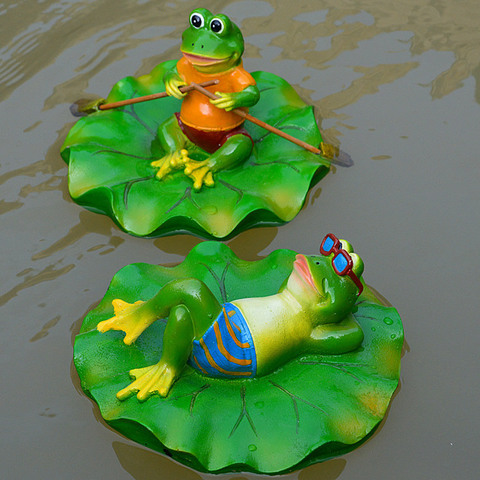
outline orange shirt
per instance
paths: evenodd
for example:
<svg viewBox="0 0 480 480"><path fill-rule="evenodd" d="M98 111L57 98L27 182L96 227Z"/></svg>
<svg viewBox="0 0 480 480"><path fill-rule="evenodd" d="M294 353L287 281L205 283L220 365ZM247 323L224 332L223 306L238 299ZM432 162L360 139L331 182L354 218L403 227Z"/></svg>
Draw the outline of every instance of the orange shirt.
<svg viewBox="0 0 480 480"><path fill-rule="evenodd" d="M209 98L195 90L191 90L183 100L180 112L181 121L185 124L198 130L211 131L223 131L230 130L242 124L244 119L232 112L228 112L211 104ZM225 72L211 74L207 74L197 71L189 61L183 56L177 63L177 71L182 78L188 85L192 82L199 83L214 79L218 79L219 83L206 89L214 93L218 91L223 93L238 92L243 90L249 86L256 84L252 76L243 68L242 64Z"/></svg>

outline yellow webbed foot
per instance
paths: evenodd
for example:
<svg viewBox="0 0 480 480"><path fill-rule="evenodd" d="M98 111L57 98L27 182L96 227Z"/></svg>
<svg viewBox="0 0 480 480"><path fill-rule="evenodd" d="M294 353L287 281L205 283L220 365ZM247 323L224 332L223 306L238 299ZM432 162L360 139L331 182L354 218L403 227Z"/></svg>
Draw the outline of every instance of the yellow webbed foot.
<svg viewBox="0 0 480 480"><path fill-rule="evenodd" d="M188 156L188 152L186 149L182 149L166 154L165 156L158 160L151 162L151 166L158 169L155 175L158 180L162 180L164 178L173 171L183 168L183 167L190 159Z"/></svg>
<svg viewBox="0 0 480 480"><path fill-rule="evenodd" d="M209 163L209 159L201 161L190 160L186 162L184 172L188 177L192 179L194 183L193 186L195 190L200 190L203 185L209 187L214 186L213 172Z"/></svg>
<svg viewBox="0 0 480 480"><path fill-rule="evenodd" d="M139 305L144 303L144 302L140 300L135 302L132 304L120 299L115 299L112 301L112 305L114 309L114 312L115 316L116 316L122 313L122 312L129 311L129 307L133 307L135 305Z"/></svg>
<svg viewBox="0 0 480 480"><path fill-rule="evenodd" d="M137 393L137 399L142 402L146 400L153 394L158 394L163 397L167 396L178 374L175 370L164 362L160 361L158 364L138 369L134 369L129 372L131 378L136 379L131 384L117 393L117 398L122 401Z"/></svg>
<svg viewBox="0 0 480 480"><path fill-rule="evenodd" d="M129 345L135 341L138 337L155 319L148 312L141 309L142 305L146 302L142 301L138 301L132 304L119 299L116 299L111 302L114 308L114 317L101 322L97 326L97 330L103 333L110 330L118 330L126 332L124 343Z"/></svg>

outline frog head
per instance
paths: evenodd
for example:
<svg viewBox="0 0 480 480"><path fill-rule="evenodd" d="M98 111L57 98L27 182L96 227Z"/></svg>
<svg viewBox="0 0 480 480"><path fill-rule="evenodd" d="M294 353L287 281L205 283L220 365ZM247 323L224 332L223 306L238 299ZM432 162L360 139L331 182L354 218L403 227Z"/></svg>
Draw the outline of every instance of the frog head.
<svg viewBox="0 0 480 480"><path fill-rule="evenodd" d="M303 307L321 317L321 323L332 323L339 322L352 311L359 295L363 289L363 285L360 279L364 269L363 261L354 251L352 245L346 240L339 240L332 234L328 234L322 242L320 250L321 254L308 256L298 254L294 262L292 272L287 281L286 288Z"/></svg>
<svg viewBox="0 0 480 480"><path fill-rule="evenodd" d="M189 27L183 32L181 50L185 58L192 63L195 69L203 73L216 73L226 71L239 64L244 50L244 40L239 28L224 14L213 15L208 9L199 8L192 11L189 18Z"/></svg>

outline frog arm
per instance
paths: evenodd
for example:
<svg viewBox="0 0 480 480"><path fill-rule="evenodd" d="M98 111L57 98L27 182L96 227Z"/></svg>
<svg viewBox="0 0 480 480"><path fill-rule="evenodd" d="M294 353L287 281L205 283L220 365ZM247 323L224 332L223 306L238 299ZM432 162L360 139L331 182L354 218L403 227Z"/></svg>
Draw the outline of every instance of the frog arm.
<svg viewBox="0 0 480 480"><path fill-rule="evenodd" d="M173 68L166 72L163 78L165 85L165 89L168 95L175 97L173 98L181 99L185 97L186 93L182 93L178 88L188 84L179 74L176 65Z"/></svg>
<svg viewBox="0 0 480 480"><path fill-rule="evenodd" d="M236 108L246 107L250 107L256 104L261 96L258 88L255 84L250 86L239 92L221 93L223 92L214 92L221 98L215 99L211 99L210 102L214 105L227 111L230 111Z"/></svg>
<svg viewBox="0 0 480 480"><path fill-rule="evenodd" d="M307 349L311 352L323 354L341 354L349 352L359 347L363 340L364 336L362 329L350 313L346 318L339 322L319 325L313 329L310 336L307 341Z"/></svg>

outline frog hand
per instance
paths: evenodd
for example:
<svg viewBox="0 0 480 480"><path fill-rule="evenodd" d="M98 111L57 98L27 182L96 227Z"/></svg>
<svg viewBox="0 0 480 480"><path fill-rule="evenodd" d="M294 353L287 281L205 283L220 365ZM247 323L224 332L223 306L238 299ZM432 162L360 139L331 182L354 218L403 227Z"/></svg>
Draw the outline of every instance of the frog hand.
<svg viewBox="0 0 480 480"><path fill-rule="evenodd" d="M188 152L186 149L182 149L166 154L165 156L158 160L151 162L151 166L155 168L159 168L155 175L158 180L162 180L164 178L173 170L177 170L182 168L190 159L188 156Z"/></svg>
<svg viewBox="0 0 480 480"><path fill-rule="evenodd" d="M180 76L176 75L168 75L165 81L165 89L168 95L180 100L185 97L186 93L182 93L179 89L179 87L187 85L187 84Z"/></svg>
<svg viewBox="0 0 480 480"><path fill-rule="evenodd" d="M190 160L186 162L184 172L188 177L192 179L194 183L193 188L198 191L204 185L208 187L214 186L213 171L209 159L201 161Z"/></svg>
<svg viewBox="0 0 480 480"><path fill-rule="evenodd" d="M167 396L173 384L180 372L178 372L166 363L161 360L158 364L142 368L131 370L129 373L131 378L136 380L125 388L119 391L116 395L118 399L122 401L137 393L137 399L142 402L146 400L152 395L156 393L163 397Z"/></svg>
<svg viewBox="0 0 480 480"><path fill-rule="evenodd" d="M234 92L230 93L214 92L220 98L214 99L210 99L210 103L211 103L217 107L225 110L228 112L235 108L236 104L236 98L237 94Z"/></svg>
<svg viewBox="0 0 480 480"><path fill-rule="evenodd" d="M134 342L143 331L152 323L152 319L147 317L143 311L142 313L141 306L146 302L142 301L138 301L132 304L130 304L120 299L116 299L111 302L114 308L114 316L104 321L100 322L97 326L97 330L103 333L110 330L119 330L125 332L124 343L128 345Z"/></svg>

